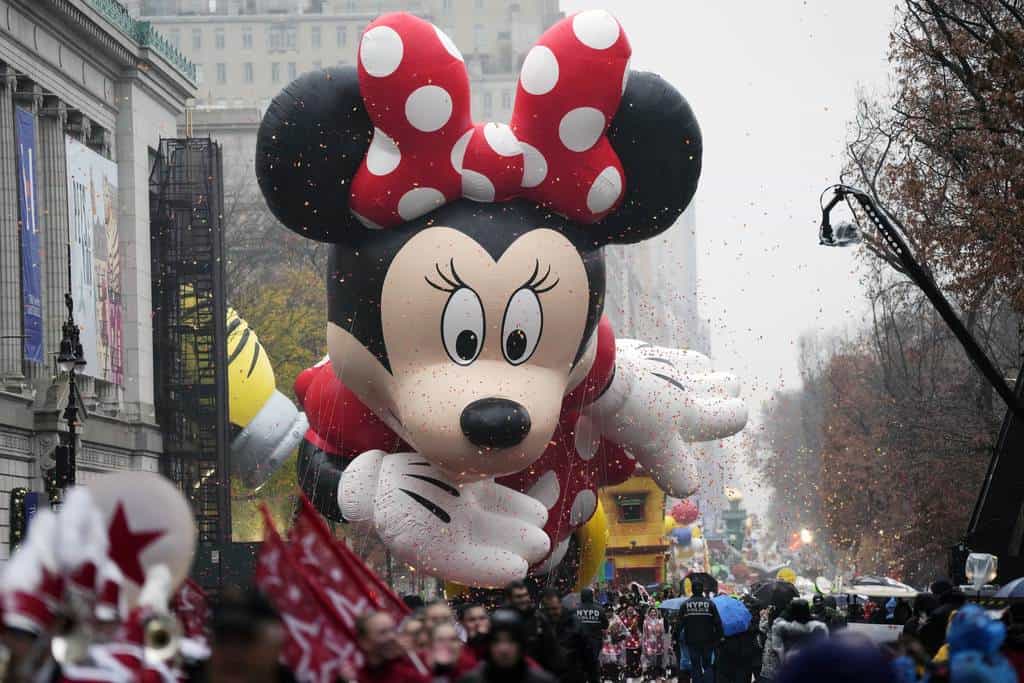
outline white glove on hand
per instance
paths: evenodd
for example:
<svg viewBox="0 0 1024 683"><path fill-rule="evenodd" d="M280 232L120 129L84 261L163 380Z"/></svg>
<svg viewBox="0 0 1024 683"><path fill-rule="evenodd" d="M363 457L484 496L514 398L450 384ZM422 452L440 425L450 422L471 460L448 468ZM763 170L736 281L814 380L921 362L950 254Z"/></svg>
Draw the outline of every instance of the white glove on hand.
<svg viewBox="0 0 1024 683"><path fill-rule="evenodd" d="M372 523L379 536L395 556L421 570L465 584L486 587L498 587L525 577L529 566L543 558L549 550L549 538L543 530L548 514L543 504L528 496L489 480L456 485L440 470L415 453L385 454L381 451L367 451L353 460L343 473L339 489L339 505L346 522Z"/></svg>
<svg viewBox="0 0 1024 683"><path fill-rule="evenodd" d="M747 419L746 405L739 397L739 381L731 374L712 371L710 359L698 352L652 346L636 340L622 339L616 341L616 366L613 381L604 394L586 410L586 416L596 421L602 434L625 448L668 494L685 498L698 488L695 465L686 457L692 449L686 443L715 440L734 434L742 429Z"/></svg>

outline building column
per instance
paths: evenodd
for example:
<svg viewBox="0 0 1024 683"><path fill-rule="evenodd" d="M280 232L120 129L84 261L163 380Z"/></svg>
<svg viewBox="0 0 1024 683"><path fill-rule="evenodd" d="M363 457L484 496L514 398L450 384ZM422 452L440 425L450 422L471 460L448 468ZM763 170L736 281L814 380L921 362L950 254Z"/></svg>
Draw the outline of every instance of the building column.
<svg viewBox="0 0 1024 683"><path fill-rule="evenodd" d="M125 383L123 396L125 413L130 421L155 425L152 309L152 285L150 255L149 179L150 167L150 144L157 145L159 140L145 126L152 126L154 122L140 123L137 108L147 101L137 78L126 78L116 82L115 91L118 107L117 122L112 142L119 173L118 197L119 201L118 226L122 278L124 371ZM172 126L167 129L167 135L174 135Z"/></svg>
<svg viewBox="0 0 1024 683"><path fill-rule="evenodd" d="M66 317L64 294L69 291L69 244L70 238L68 208L67 162L65 140L65 130L68 118L67 108L57 97L46 96L39 115L40 163L39 186L42 211L43 289L44 346L48 361L45 379L49 381L53 355L57 353L62 335L62 325Z"/></svg>
<svg viewBox="0 0 1024 683"><path fill-rule="evenodd" d="M22 296L21 281L18 196L17 190L16 151L13 100L17 82L12 68L6 65L0 65L0 389L19 392L24 384L22 365L23 348L22 331Z"/></svg>

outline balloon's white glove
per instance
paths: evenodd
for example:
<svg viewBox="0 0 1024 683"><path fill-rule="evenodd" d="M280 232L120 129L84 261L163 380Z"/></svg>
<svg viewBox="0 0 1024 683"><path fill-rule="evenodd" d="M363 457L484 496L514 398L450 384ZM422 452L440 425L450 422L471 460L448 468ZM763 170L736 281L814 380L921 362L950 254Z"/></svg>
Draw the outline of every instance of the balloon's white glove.
<svg viewBox="0 0 1024 683"><path fill-rule="evenodd" d="M421 570L469 585L494 588L526 576L528 567L543 558L549 551L549 538L543 530L548 514L543 504L530 497L489 480L456 485L440 470L415 453L384 454L380 451L369 451L357 457L343 472L339 488L339 504L346 522L372 523L379 536L395 556Z"/></svg>
<svg viewBox="0 0 1024 683"><path fill-rule="evenodd" d="M694 463L687 457L692 448L686 443L708 441L729 436L741 430L748 419L746 407L739 395L739 382L733 375L712 371L710 359L698 352L657 347L635 340L621 339L616 341L616 362L614 379L605 393L586 410L586 417L595 420L602 434L626 448L665 491L674 496L687 497L699 487Z"/></svg>

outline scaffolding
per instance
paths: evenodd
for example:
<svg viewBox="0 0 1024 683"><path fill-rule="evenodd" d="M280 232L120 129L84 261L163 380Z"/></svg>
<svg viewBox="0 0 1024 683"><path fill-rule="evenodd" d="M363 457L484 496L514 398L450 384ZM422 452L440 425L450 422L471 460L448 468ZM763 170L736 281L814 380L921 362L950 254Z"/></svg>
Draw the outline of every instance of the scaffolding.
<svg viewBox="0 0 1024 683"><path fill-rule="evenodd" d="M178 485L190 503L197 523L199 550L194 574L204 587L216 589L221 585L220 557L231 541L230 492L228 452L228 401L226 367L226 307L224 285L222 217L223 213L222 157L221 147L208 138L162 139L150 176L151 242L155 389L157 414L163 437L162 473Z"/></svg>

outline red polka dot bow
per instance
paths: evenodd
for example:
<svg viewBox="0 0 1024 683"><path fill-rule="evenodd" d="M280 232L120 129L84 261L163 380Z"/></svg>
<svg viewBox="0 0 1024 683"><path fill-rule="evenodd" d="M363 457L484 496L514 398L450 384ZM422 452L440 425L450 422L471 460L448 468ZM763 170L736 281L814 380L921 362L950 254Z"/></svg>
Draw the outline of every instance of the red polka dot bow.
<svg viewBox="0 0 1024 683"><path fill-rule="evenodd" d="M468 73L462 56L450 37L427 21L405 13L384 14L368 26L360 43L358 61L360 91L375 129L369 151L351 184L350 210L366 227L384 228L412 220L461 197L483 202L499 202L522 196L580 223L595 223L619 205L624 191L624 170L605 133L619 105L629 72L630 44L616 19L606 12L591 9L562 20L545 32L523 60L511 123L472 123Z"/></svg>

